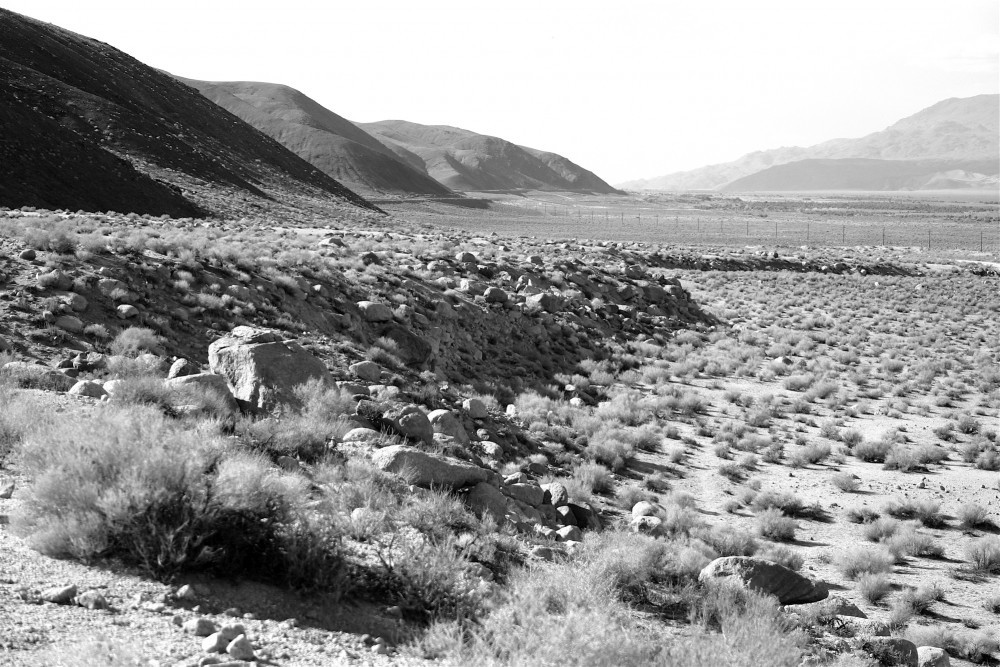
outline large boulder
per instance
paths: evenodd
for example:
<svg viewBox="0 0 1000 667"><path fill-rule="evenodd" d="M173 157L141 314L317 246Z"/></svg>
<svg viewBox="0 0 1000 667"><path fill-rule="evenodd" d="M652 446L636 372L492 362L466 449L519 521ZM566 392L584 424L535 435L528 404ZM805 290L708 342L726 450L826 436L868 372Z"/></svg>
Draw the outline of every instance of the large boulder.
<svg viewBox="0 0 1000 667"><path fill-rule="evenodd" d="M495 479L495 473L469 463L434 453L425 452L407 445L392 445L376 451L372 456L373 463L381 470L398 474L417 486L426 488L435 487L443 487L457 489Z"/></svg>
<svg viewBox="0 0 1000 667"><path fill-rule="evenodd" d="M240 325L209 346L209 363L212 373L224 376L237 402L243 410L251 412L270 412L283 405L298 407L301 403L293 394L293 388L311 379L329 380L331 376L322 362L295 342L285 341L275 332Z"/></svg>
<svg viewBox="0 0 1000 667"><path fill-rule="evenodd" d="M369 322L385 322L392 321L393 317L391 309L386 305L378 302L366 301L361 301L356 304L361 312L363 318Z"/></svg>
<svg viewBox="0 0 1000 667"><path fill-rule="evenodd" d="M462 424L461 420L454 412L444 409L435 410L428 414L428 418L433 428L434 433L440 433L454 438L455 442L462 445L466 445L470 443L470 439L467 432Z"/></svg>
<svg viewBox="0 0 1000 667"><path fill-rule="evenodd" d="M396 356L407 365L418 367L426 363L430 358L433 352L431 344L405 327L398 325L391 325L381 331L380 336L395 342L397 349Z"/></svg>
<svg viewBox="0 0 1000 667"><path fill-rule="evenodd" d="M426 444L432 444L434 432L431 423L426 414L417 406L412 404L406 405L393 404L383 412L382 419L385 424L404 437L418 440Z"/></svg>
<svg viewBox="0 0 1000 667"><path fill-rule="evenodd" d="M231 393L227 379L223 376L211 373L197 373L194 374L165 379L164 383L166 387L174 389L191 386L196 386L213 392L220 396L228 408L234 412L239 411L239 405Z"/></svg>
<svg viewBox="0 0 1000 667"><path fill-rule="evenodd" d="M507 512L507 499L497 486L484 482L480 482L471 488L466 498L466 504L479 517L491 516L499 523L503 523Z"/></svg>
<svg viewBox="0 0 1000 667"><path fill-rule="evenodd" d="M716 559L700 571L699 578L701 582L726 580L735 582L748 589L774 595L782 605L803 604L825 599L829 594L827 587L821 583L816 583L788 568L770 561L751 557L731 556Z"/></svg>

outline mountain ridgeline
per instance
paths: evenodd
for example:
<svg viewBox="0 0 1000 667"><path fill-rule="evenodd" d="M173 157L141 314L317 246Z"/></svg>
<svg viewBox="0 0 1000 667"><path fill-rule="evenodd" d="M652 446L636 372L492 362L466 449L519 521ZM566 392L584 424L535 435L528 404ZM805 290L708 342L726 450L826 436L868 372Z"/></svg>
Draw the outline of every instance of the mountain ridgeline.
<svg viewBox="0 0 1000 667"><path fill-rule="evenodd" d="M351 208L378 209L276 142L171 77L103 43L0 8L0 80L6 93L0 97L0 115L5 129L0 148L0 205L130 212L184 216L197 216L232 210L237 201L249 207L262 200L319 199Z"/></svg>
<svg viewBox="0 0 1000 667"><path fill-rule="evenodd" d="M972 188L997 188L1000 183L1000 95L981 95L943 100L882 130L857 139L836 139L809 147L787 147L750 153L737 160L655 178L624 183L621 187L631 189L756 191L805 190L906 190Z"/></svg>
<svg viewBox="0 0 1000 667"><path fill-rule="evenodd" d="M613 194L618 191L593 173L556 154L516 145L503 139L448 126L430 126L399 120L358 124L414 168L422 171L453 190L472 192L532 190L553 190Z"/></svg>

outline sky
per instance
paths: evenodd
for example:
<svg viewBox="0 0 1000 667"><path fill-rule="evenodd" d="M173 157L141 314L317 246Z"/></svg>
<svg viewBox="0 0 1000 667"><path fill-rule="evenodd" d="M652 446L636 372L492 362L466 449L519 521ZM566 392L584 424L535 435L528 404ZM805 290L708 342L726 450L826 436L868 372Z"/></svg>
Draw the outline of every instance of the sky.
<svg viewBox="0 0 1000 667"><path fill-rule="evenodd" d="M807 146L834 138L864 136L945 98L1000 92L1000 4L995 0L622 0L506 0L502 2L414 0L269 0L0 0L0 6L109 43L150 65L184 77L207 80L253 80L289 84L349 120L364 122L391 119L455 126L561 154L614 184L732 160L752 151L791 145Z"/></svg>

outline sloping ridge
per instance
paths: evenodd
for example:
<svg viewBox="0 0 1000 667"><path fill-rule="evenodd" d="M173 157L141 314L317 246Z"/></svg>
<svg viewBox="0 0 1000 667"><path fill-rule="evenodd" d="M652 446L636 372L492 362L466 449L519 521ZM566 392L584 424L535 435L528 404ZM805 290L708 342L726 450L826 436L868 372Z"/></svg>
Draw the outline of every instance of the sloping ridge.
<svg viewBox="0 0 1000 667"><path fill-rule="evenodd" d="M855 139L835 139L809 147L786 147L750 153L734 161L622 184L623 188L638 189L690 190L732 189L736 181L774 167L806 160L830 160L861 159L891 161L902 170L894 182L912 175L912 170L902 163L909 160L940 161L941 175L946 171L967 171L965 164L978 163L987 171L971 173L969 177L953 181L953 186L990 184L989 177L1000 173L1000 97L996 94L943 100L895 123L884 130ZM786 170L778 170L765 179L775 189L784 189L776 179L779 174L792 174ZM927 181L926 187L940 187L944 176ZM828 165L823 168L828 173L833 174ZM831 184L827 189L838 189Z"/></svg>
<svg viewBox="0 0 1000 667"><path fill-rule="evenodd" d="M615 193L619 192L597 176L559 155L519 146L503 139L448 126L430 126L399 120L388 120L371 123L358 123L360 127L374 136L403 160L428 174L436 180L454 190L469 192L531 190L553 190L601 193Z"/></svg>
<svg viewBox="0 0 1000 667"><path fill-rule="evenodd" d="M328 175L355 189L380 193L399 193L446 196L455 194L424 173L403 162L377 140L348 120L326 108L296 89L280 84L256 82L207 82L176 77L182 82L195 88L207 98L274 139Z"/></svg>
<svg viewBox="0 0 1000 667"><path fill-rule="evenodd" d="M374 210L374 206L277 143L176 80L103 43L0 8L0 77L6 92L0 99L0 114L25 133L4 137L0 170L0 205L43 205L48 207L179 215L203 215L225 205L219 189L256 198L275 199L292 194L324 197Z"/></svg>

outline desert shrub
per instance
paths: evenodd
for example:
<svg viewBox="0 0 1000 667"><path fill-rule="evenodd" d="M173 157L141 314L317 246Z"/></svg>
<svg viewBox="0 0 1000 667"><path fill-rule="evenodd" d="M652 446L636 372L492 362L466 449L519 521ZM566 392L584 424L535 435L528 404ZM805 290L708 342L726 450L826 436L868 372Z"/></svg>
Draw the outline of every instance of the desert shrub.
<svg viewBox="0 0 1000 667"><path fill-rule="evenodd" d="M983 602L983 608L988 611L995 614L1000 614L1000 593L987 595Z"/></svg>
<svg viewBox="0 0 1000 667"><path fill-rule="evenodd" d="M784 444L780 442L773 442L763 449L761 456L763 461L774 464L780 464L784 456Z"/></svg>
<svg viewBox="0 0 1000 667"><path fill-rule="evenodd" d="M165 415L171 417L188 417L196 419L214 419L231 427L234 421L233 409L223 395L211 388L197 385L168 386L159 378L140 375L121 379L111 399L112 403L128 405L143 405L155 407Z"/></svg>
<svg viewBox="0 0 1000 667"><path fill-rule="evenodd" d="M887 514L898 519L912 519L917 516L919 509L918 505L915 501L905 498L901 498L897 497L890 500L883 506L883 511Z"/></svg>
<svg viewBox="0 0 1000 667"><path fill-rule="evenodd" d="M614 486L613 478L608 468L598 463L594 463L584 462L575 468L572 475L572 480L579 484L588 493L596 493L601 494L610 492Z"/></svg>
<svg viewBox="0 0 1000 667"><path fill-rule="evenodd" d="M797 523L794 519L787 517L779 510L775 508L771 508L758 513L756 518L757 524L757 529L760 535L768 539L779 541L792 541L798 527Z"/></svg>
<svg viewBox="0 0 1000 667"><path fill-rule="evenodd" d="M973 434L978 433L980 429L980 424L972 415L961 415L956 424L956 428L962 433L970 435Z"/></svg>
<svg viewBox="0 0 1000 667"><path fill-rule="evenodd" d="M916 503L915 516L923 525L932 528L938 528L944 526L946 522L940 511L940 502L932 500L924 500Z"/></svg>
<svg viewBox="0 0 1000 667"><path fill-rule="evenodd" d="M893 443L885 440L872 441L866 440L857 443L853 446L852 451L853 455L864 462L884 463L887 456L893 447Z"/></svg>
<svg viewBox="0 0 1000 667"><path fill-rule="evenodd" d="M861 482L855 474L844 471L833 474L830 479L833 486L842 491L849 493L857 491Z"/></svg>
<svg viewBox="0 0 1000 667"><path fill-rule="evenodd" d="M837 423L831 420L822 423L820 427L820 435L825 438L835 441L840 440L841 437Z"/></svg>
<svg viewBox="0 0 1000 667"><path fill-rule="evenodd" d="M901 445L893 445L885 456L884 461L883 468L887 470L897 470L903 472L911 472L919 467L919 462L915 453L911 448Z"/></svg>
<svg viewBox="0 0 1000 667"><path fill-rule="evenodd" d="M868 540L874 542L881 542L895 535L900 529L902 525L900 521L892 518L880 518L864 525L862 532L863 536Z"/></svg>
<svg viewBox="0 0 1000 667"><path fill-rule="evenodd" d="M854 429L848 429L840 433L840 440L850 449L854 448L862 442L863 438L860 432Z"/></svg>
<svg viewBox="0 0 1000 667"><path fill-rule="evenodd" d="M890 572L895 559L885 548L851 547L840 552L834 558L834 563L841 573L846 577L853 580L864 574L873 574Z"/></svg>
<svg viewBox="0 0 1000 667"><path fill-rule="evenodd" d="M133 357L145 352L162 355L164 339L156 334L152 329L141 327L128 327L119 333L110 344L110 350L112 354Z"/></svg>
<svg viewBox="0 0 1000 667"><path fill-rule="evenodd" d="M995 574L1000 572L1000 538L993 536L988 536L975 540L966 547L966 556L969 560L974 570L985 573Z"/></svg>
<svg viewBox="0 0 1000 667"><path fill-rule="evenodd" d="M929 443L925 443L912 450L917 462L922 465L933 464L939 464L948 458L948 452L942 447Z"/></svg>
<svg viewBox="0 0 1000 667"><path fill-rule="evenodd" d="M719 465L717 469L719 474L732 482L737 483L743 479L745 475L745 469L733 462L726 462Z"/></svg>
<svg viewBox="0 0 1000 667"><path fill-rule="evenodd" d="M12 453L18 449L23 440L33 432L51 422L55 416L45 403L27 393L23 393L0 385L0 465Z"/></svg>
<svg viewBox="0 0 1000 667"><path fill-rule="evenodd" d="M970 529L992 525L988 518L988 510L977 504L972 502L968 502L961 505L957 510L957 514L960 524L963 528Z"/></svg>
<svg viewBox="0 0 1000 667"><path fill-rule="evenodd" d="M976 468L989 471L993 471L1000 470L1000 452L996 449L990 449L982 452L977 456L974 464Z"/></svg>
<svg viewBox="0 0 1000 667"><path fill-rule="evenodd" d="M944 554L944 548L935 542L931 536L917 532L912 526L907 526L885 540L885 546L898 562L903 562L907 556L916 556L932 558L941 558Z"/></svg>
<svg viewBox="0 0 1000 667"><path fill-rule="evenodd" d="M912 619L914 615L914 610L910 605L901 600L895 600L890 606L889 612L886 621L889 631L895 633L900 633L905 629Z"/></svg>
<svg viewBox="0 0 1000 667"><path fill-rule="evenodd" d="M639 502L652 500L654 496L648 492L633 485L622 485L616 491L615 496L616 504L623 509L630 510Z"/></svg>
<svg viewBox="0 0 1000 667"><path fill-rule="evenodd" d="M695 531L695 536L710 546L720 557L729 556L753 556L757 551L759 546L753 535L746 531L725 525L714 525L703 530Z"/></svg>
<svg viewBox="0 0 1000 667"><path fill-rule="evenodd" d="M887 576L883 573L877 573L873 574L863 574L857 577L857 589L864 599L870 603L877 604L887 596L892 590L892 585Z"/></svg>
<svg viewBox="0 0 1000 667"><path fill-rule="evenodd" d="M756 556L782 565L796 571L800 570L804 563L804 557L799 553L785 544L765 544L757 553Z"/></svg>
<svg viewBox="0 0 1000 667"><path fill-rule="evenodd" d="M614 471L621 470L634 455L635 451L631 444L613 436L596 434L591 437L584 452L587 457L596 462L604 465Z"/></svg>
<svg viewBox="0 0 1000 667"><path fill-rule="evenodd" d="M294 524L293 508L304 506L305 478L283 473L263 460L246 454L226 454L223 443L202 429L181 429L153 408L138 406L120 408L105 406L79 419L56 422L35 434L23 444L24 461L34 480L15 520L18 531L29 539L31 546L47 554L85 559L113 553L163 579L195 564L205 553L212 553L213 566L279 577L285 570L281 559L279 529Z"/></svg>
<svg viewBox="0 0 1000 667"><path fill-rule="evenodd" d="M815 382L815 377L811 374L799 374L788 376L783 383L784 388L790 391L802 392L808 389Z"/></svg>
<svg viewBox="0 0 1000 667"><path fill-rule="evenodd" d="M910 609L912 614L919 615L926 614L930 609L935 601L940 599L938 590L933 587L922 587L918 588L908 588L902 591L896 603Z"/></svg>
<svg viewBox="0 0 1000 667"><path fill-rule="evenodd" d="M630 667L652 664L735 664L736 659L782 667L793 667L801 658L804 636L790 631L771 598L726 587L697 588L688 583L679 583L673 574L667 581L661 576L678 562L685 562L689 581L709 557L682 541L664 542L645 537L609 532L587 537L581 554L570 563L545 564L513 573L507 592L474 629L451 621L436 624L423 634L414 649L421 657L438 659L450 664L612 664ZM637 622L629 606L646 598L652 598L711 632L699 632L689 638L667 641L655 627Z"/></svg>

